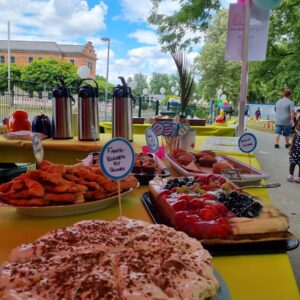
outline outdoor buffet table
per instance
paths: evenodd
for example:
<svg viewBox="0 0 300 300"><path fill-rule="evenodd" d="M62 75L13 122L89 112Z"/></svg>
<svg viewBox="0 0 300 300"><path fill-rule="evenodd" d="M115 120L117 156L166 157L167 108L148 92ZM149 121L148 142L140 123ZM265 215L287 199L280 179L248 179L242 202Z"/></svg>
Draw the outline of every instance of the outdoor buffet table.
<svg viewBox="0 0 300 300"><path fill-rule="evenodd" d="M222 275L230 291L232 300L266 300L299 299L299 293L287 253L281 254L248 255L228 256L220 256L212 258L216 270ZM112 220L118 217L119 213L117 203L114 206L94 212L75 216L53 217L28 217L17 214L14 208L0 207L0 263L4 262L7 258L11 250L22 243L30 242L52 229L68 226L81 220L92 219L97 219ZM147 186L140 186L139 188L122 197L123 208L123 215L130 218L140 219L151 222L151 220L140 200L140 196L148 190ZM141 151L141 147L146 143L143 135L135 135L133 145L136 151ZM268 194L266 189L251 189L251 193L269 202ZM57 149L57 153L60 153L60 157L56 157L56 162L61 161L68 158L71 151L64 151ZM21 147L14 146L16 155L24 149L32 152L30 142L27 142ZM110 135L100 135L101 142L97 144L103 144L110 139ZM51 150L51 141L44 140L45 153L47 154L47 149ZM241 155L236 155L235 158L247 163L249 157ZM86 153L92 150L95 145L92 141L85 149ZM259 168L259 163L255 158L251 158L253 166ZM197 137L196 149L204 139ZM1 139L0 147L1 159L3 154L2 148L3 140ZM69 141L58 141L63 142L72 144L71 140ZM76 143L74 140L74 145L69 147L75 147ZM177 175L172 169L173 175ZM74 159L72 163L77 163Z"/></svg>
<svg viewBox="0 0 300 300"><path fill-rule="evenodd" d="M111 139L111 133L99 134L100 140L95 143L94 141L78 141L77 137L70 139L61 140L47 139L42 141L44 149L45 159L57 163L73 164L86 157L91 152L98 152L102 146ZM8 140L0 135L0 162L31 163L35 161L33 154L31 141L15 140ZM134 135L134 140L132 144L136 149L140 149L141 145L146 145L144 134L140 135ZM199 151L199 145L209 138L208 136L197 136L196 146ZM219 154L224 154L221 150ZM239 155L244 155L241 152Z"/></svg>
<svg viewBox="0 0 300 300"><path fill-rule="evenodd" d="M203 136L227 136L231 137L235 136L235 132L236 126L235 124L231 124L226 127L224 126L214 126L210 125L200 126L192 126L190 127L196 131L196 135ZM133 133L136 134L145 134L146 129L153 125L149 123L145 123L143 124L133 124ZM104 128L105 133L111 133L112 131L112 126L111 122L100 122L100 127Z"/></svg>

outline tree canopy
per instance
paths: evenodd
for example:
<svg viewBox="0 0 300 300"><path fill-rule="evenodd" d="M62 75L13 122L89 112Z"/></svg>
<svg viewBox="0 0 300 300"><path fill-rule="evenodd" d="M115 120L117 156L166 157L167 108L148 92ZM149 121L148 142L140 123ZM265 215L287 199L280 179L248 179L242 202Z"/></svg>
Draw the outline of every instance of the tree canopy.
<svg viewBox="0 0 300 300"><path fill-rule="evenodd" d="M148 23L157 27L160 43L165 51L170 46L179 46L183 48L187 48L193 43L199 42L202 33L207 27L214 11L219 9L220 5L220 0L179 0L180 9L176 11L171 15L167 15L160 12L160 5L163 0L152 0L152 8L149 13L148 19Z"/></svg>
<svg viewBox="0 0 300 300"><path fill-rule="evenodd" d="M261 62L249 62L249 77L248 98L249 102L267 102L271 103L277 101L285 88L290 88L293 93L293 100L297 103L300 96L300 87L298 83L300 79L300 75L298 71L300 68L300 62L298 58L300 53L300 2L296 0L282 0L280 5L271 11L267 52L266 60ZM202 94L206 99L215 98L218 90L225 94L230 100L237 101L239 97L240 75L240 62L224 61L227 27L227 18L228 10L225 9L218 12L205 32L205 45L195 61L195 66L201 78L200 85L200 89Z"/></svg>
<svg viewBox="0 0 300 300"><path fill-rule="evenodd" d="M8 80L7 82L8 74L8 65L6 64L0 64L0 91L7 91L8 89ZM22 67L19 66L15 64L11 64L10 69L10 76L12 84L11 85L11 89L15 81L19 81L21 78L22 71Z"/></svg>
<svg viewBox="0 0 300 300"><path fill-rule="evenodd" d="M22 73L21 80L29 82L33 82L36 84L24 84L23 88L28 91L43 91L45 87L53 88L59 84L59 78L63 78L66 83L75 83L74 87L77 85L79 78L77 75L77 68L72 64L68 62L54 59L50 58L45 58L40 60L35 60L29 64L25 65Z"/></svg>
<svg viewBox="0 0 300 300"><path fill-rule="evenodd" d="M147 80L147 76L141 73L137 73L132 76L134 77L129 77L127 80L127 85L130 85L130 83L135 82L136 84L136 88L134 89L133 90L134 95L142 95L145 88L149 89L149 86Z"/></svg>

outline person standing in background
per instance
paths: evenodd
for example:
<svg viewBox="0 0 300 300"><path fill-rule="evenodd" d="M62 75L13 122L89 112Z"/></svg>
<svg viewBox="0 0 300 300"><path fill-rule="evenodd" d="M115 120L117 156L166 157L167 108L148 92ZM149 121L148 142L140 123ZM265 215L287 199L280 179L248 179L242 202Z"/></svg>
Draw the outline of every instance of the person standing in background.
<svg viewBox="0 0 300 300"><path fill-rule="evenodd" d="M288 148L290 147L289 138L292 124L293 126L294 120L294 103L290 99L292 92L288 89L287 88L284 92L283 97L276 102L275 107L275 144L274 146L277 150L279 147L279 142L281 133L285 138L285 147Z"/></svg>
<svg viewBox="0 0 300 300"><path fill-rule="evenodd" d="M256 119L257 122L259 120L261 116L261 112L259 106L255 113Z"/></svg>

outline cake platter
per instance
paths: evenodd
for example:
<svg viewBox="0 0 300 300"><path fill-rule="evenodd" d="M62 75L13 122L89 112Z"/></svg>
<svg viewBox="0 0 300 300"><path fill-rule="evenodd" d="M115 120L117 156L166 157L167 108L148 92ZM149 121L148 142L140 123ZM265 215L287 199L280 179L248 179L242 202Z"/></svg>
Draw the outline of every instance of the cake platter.
<svg viewBox="0 0 300 300"><path fill-rule="evenodd" d="M20 214L28 216L43 217L55 217L64 216L77 215L95 211L100 210L113 205L118 202L118 194L115 194L109 197L97 200L78 204L55 205L47 206L14 206L0 201L0 206L5 207L12 207L16 208L16 212ZM137 186L121 193L122 197L135 189L139 187L139 182Z"/></svg>
<svg viewBox="0 0 300 300"><path fill-rule="evenodd" d="M218 155L217 158L218 161L225 161L231 165L236 169L244 170L240 175L240 179L235 178L230 180L240 186L252 184L259 184L261 180L269 177L269 174L255 168L226 155ZM194 164L189 164L191 165L185 166L180 164L171 157L166 154L166 158L174 169L178 171L181 175L186 176L194 176L200 174L213 174L213 169L206 167L199 167Z"/></svg>
<svg viewBox="0 0 300 300"><path fill-rule="evenodd" d="M216 240L212 242L207 242L204 240L201 241L203 245L212 255L217 256L226 256L250 254L284 253L295 249L299 246L299 240L292 234L288 232L285 238L273 240L269 239L249 240L232 241L228 240ZM172 225L164 218L162 216L151 200L150 193L146 192L141 196L141 200L143 204L154 223L167 225L172 227Z"/></svg>

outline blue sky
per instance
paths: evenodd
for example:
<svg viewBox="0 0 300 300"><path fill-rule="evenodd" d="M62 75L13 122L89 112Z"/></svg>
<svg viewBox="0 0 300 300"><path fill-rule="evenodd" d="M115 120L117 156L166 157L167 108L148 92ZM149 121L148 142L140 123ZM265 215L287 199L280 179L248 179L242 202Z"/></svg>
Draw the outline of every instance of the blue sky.
<svg viewBox="0 0 300 300"><path fill-rule="evenodd" d="M55 41L59 43L73 44L84 44L88 41L92 42L96 50L97 56L97 72L100 76L106 73L107 43L102 41L100 37L107 37L111 38L109 81L115 83L120 75L127 77L139 72L150 76L154 72L175 73L176 69L170 55L161 53L156 34L155 29L146 23L147 14L151 6L151 0L22 0L0 0L0 39L7 39L7 20L11 21L11 40L34 40ZM160 8L163 13L170 14L179 7L176 0L164 0ZM236 2L232 0L222 0L223 6L228 7L228 3ZM189 53L191 60L196 56L197 52Z"/></svg>

